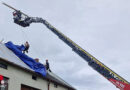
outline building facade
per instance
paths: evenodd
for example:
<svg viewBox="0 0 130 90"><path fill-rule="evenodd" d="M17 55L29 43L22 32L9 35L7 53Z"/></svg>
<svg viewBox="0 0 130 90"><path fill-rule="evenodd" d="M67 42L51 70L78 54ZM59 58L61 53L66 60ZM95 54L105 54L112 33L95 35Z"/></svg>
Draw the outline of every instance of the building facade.
<svg viewBox="0 0 130 90"><path fill-rule="evenodd" d="M76 90L76 89L59 77L52 72L49 72L48 70L46 77L44 77L36 73L24 63L13 53L7 48L3 45L5 44L0 43L0 75L2 75L4 80L3 81L5 82L1 82L0 85L0 90Z"/></svg>

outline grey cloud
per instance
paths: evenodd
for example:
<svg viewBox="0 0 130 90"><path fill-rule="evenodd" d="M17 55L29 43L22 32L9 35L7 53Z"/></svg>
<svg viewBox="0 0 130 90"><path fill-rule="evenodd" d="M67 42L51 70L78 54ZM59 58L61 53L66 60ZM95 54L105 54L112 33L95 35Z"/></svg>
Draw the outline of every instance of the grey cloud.
<svg viewBox="0 0 130 90"><path fill-rule="evenodd" d="M130 10L129 12L130 6L129 7L130 0L111 0L107 1L103 0L77 0L73 1L67 0L47 0L49 1L43 0L36 1L28 0L23 0L19 1L15 0L11 1L9 0L4 1L12 5L17 8L30 15L31 16L39 16L44 18L48 21L54 26L62 32L69 37L79 45L98 59L117 73L125 78L130 82L129 71L129 66L130 60L129 62L130 45L129 41L130 35L129 36ZM69 47L50 31L46 27L41 24L33 24L27 28L23 28L13 23L11 13L12 11L4 6L0 5L0 10L2 14L0 16L0 39L4 38L5 42L10 40L17 44L20 44L27 40L30 42L31 46L28 55L34 58L39 57L41 62L45 64L45 59L48 58L51 66L52 71L57 74L70 83L79 90L116 90L116 87L106 80L100 75L90 67L88 65L84 60L74 53L70 47Z"/></svg>

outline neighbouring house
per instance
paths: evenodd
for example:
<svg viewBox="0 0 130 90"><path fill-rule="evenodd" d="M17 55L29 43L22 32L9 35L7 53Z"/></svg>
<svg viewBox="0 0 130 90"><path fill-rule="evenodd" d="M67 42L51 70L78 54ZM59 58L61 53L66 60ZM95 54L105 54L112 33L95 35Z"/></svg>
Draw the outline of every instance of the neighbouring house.
<svg viewBox="0 0 130 90"><path fill-rule="evenodd" d="M4 76L3 77L3 81L5 82L0 83L0 90L76 90L76 89L62 79L52 72L47 72L47 73L46 77L43 77L43 76L36 73L30 68L21 60L10 50L4 45L5 44L0 43L0 75Z"/></svg>

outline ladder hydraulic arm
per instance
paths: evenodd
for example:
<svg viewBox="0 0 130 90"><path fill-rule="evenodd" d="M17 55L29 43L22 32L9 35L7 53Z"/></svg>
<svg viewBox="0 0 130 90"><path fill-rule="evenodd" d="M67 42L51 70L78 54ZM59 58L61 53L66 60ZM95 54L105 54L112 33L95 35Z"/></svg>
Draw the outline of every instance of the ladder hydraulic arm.
<svg viewBox="0 0 130 90"><path fill-rule="evenodd" d="M89 67L90 66L100 74L112 83L118 88L121 90L130 90L130 85L128 81L127 81L116 73L109 68L105 65L90 54L86 51L83 49L78 45L62 33L58 30L45 20L41 18L36 17L34 18L35 17L30 17L31 19L31 21L28 21L32 23L32 22L35 23L42 23L51 31L55 34L64 42L69 46L71 47L74 52L75 52L87 62L88 62ZM16 11L18 11L18 10L4 3L3 4L12 9ZM21 12L23 14L29 17L28 15L25 14Z"/></svg>
<svg viewBox="0 0 130 90"><path fill-rule="evenodd" d="M55 34L63 41L69 46L71 47L74 52L75 52L86 61L87 61L89 66L90 66L99 73L111 82L118 88L121 90L130 90L130 85L128 81L127 81L116 73L109 68L94 57L86 51L83 49L78 45L62 33L50 24L49 24L45 19L43 24L45 24L45 26Z"/></svg>

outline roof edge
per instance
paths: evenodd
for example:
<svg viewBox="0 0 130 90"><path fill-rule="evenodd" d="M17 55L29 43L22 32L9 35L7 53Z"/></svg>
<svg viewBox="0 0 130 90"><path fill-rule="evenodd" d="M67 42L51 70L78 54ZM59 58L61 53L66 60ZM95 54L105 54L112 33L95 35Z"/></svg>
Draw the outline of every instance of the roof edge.
<svg viewBox="0 0 130 90"><path fill-rule="evenodd" d="M7 63L11 64L24 70L34 74L44 79L45 80L50 81L54 83L56 83L67 88L71 89L72 90L77 90L75 88L65 85L61 83L55 81L49 78L45 77L42 76L42 75L35 73L35 72L21 66L9 61L8 60L1 57L0 56L0 60L2 60L6 62ZM48 73L47 72L47 74L48 74Z"/></svg>

